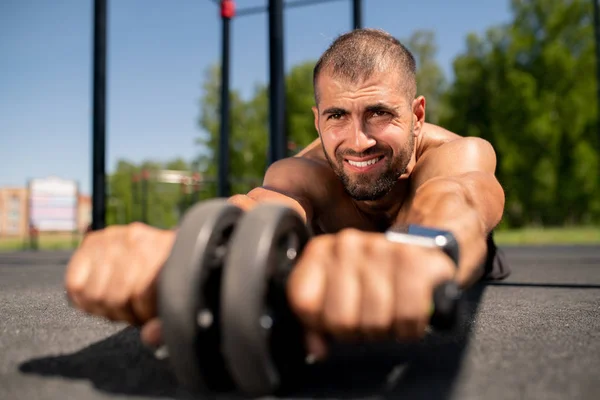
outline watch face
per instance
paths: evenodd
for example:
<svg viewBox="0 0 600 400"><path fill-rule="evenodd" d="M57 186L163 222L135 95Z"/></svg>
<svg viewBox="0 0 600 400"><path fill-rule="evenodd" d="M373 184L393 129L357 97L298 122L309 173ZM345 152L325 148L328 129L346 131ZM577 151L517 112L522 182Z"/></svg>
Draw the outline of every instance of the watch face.
<svg viewBox="0 0 600 400"><path fill-rule="evenodd" d="M411 225L402 224L404 225L399 224L398 225L394 225L387 229L387 232L402 233L409 233L409 226Z"/></svg>
<svg viewBox="0 0 600 400"><path fill-rule="evenodd" d="M446 237L449 233L448 231L437 229L426 227L418 225L413 224L408 226L407 233L416 235L420 236L424 236L434 238L441 235Z"/></svg>
<svg viewBox="0 0 600 400"><path fill-rule="evenodd" d="M385 234L386 238L393 242L432 248L439 248L445 252L453 261L457 266L460 257L458 244L453 234L449 231L425 227L418 225L408 225L406 231L403 232L401 227L388 230Z"/></svg>

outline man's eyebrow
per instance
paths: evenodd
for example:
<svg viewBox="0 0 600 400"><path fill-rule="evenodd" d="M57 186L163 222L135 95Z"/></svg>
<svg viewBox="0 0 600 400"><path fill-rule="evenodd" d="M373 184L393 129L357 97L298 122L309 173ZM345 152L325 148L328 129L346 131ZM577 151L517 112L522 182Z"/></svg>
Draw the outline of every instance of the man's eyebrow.
<svg viewBox="0 0 600 400"><path fill-rule="evenodd" d="M322 115L333 114L346 114L348 111L344 109L337 107L332 107L325 109L322 113Z"/></svg>
<svg viewBox="0 0 600 400"><path fill-rule="evenodd" d="M373 104L366 106L366 110L370 112L380 111L384 111L397 112L398 107L394 107L389 105L385 103L380 102L378 103Z"/></svg>
<svg viewBox="0 0 600 400"><path fill-rule="evenodd" d="M371 104L365 107L366 111L371 112L382 111L386 111L394 113L397 112L399 107L395 107L382 102ZM337 107L331 107L323 110L322 115L335 114L346 114L349 112L343 108Z"/></svg>

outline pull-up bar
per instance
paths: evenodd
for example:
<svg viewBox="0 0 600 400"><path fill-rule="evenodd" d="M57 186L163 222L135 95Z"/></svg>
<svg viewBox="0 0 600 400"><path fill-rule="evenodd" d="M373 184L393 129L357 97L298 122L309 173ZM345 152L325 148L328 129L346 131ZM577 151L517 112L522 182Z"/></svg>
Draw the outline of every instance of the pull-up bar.
<svg viewBox="0 0 600 400"><path fill-rule="evenodd" d="M283 0L269 0L268 7L251 7L236 11L234 0L221 0L222 35L221 116L218 165L218 197L230 197L229 160L230 113L229 96L230 54L230 20L237 17L269 12L269 99L270 121L268 165L287 156L287 133L285 127L285 86L283 12L284 8L291 8L325 3L342 0L301 0L284 2ZM353 28L362 28L362 0L352 0Z"/></svg>
<svg viewBox="0 0 600 400"><path fill-rule="evenodd" d="M283 9L319 4L340 0L291 0L286 3L281 0L269 0L268 7L254 7L235 11L235 4L233 0L211 0L221 6L222 29L221 120L219 155L218 197L226 197L230 196L229 173L229 145L230 123L229 84L230 66L230 22L233 17L269 12L270 90L270 106L269 164L285 157L287 148L287 136L285 130L285 93L283 51L284 38L283 29ZM94 0L93 20L94 24L93 45L93 115L92 196L92 230L103 229L106 225L106 116L106 102L107 4L107 0ZM353 8L353 28L362 28L362 0L352 0Z"/></svg>

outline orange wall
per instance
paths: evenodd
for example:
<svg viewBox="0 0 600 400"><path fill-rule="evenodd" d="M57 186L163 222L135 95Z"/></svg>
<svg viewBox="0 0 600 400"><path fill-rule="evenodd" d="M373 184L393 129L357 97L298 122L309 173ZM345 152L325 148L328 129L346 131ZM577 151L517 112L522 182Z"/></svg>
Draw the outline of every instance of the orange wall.
<svg viewBox="0 0 600 400"><path fill-rule="evenodd" d="M0 236L23 237L28 230L27 223L28 218L27 195L28 191L24 188L0 188Z"/></svg>
<svg viewBox="0 0 600 400"><path fill-rule="evenodd" d="M28 192L27 188L4 187L6 188L0 188L0 237L26 237L28 234ZM77 225L79 233L83 233L91 223L91 196L80 194L78 200L78 220Z"/></svg>

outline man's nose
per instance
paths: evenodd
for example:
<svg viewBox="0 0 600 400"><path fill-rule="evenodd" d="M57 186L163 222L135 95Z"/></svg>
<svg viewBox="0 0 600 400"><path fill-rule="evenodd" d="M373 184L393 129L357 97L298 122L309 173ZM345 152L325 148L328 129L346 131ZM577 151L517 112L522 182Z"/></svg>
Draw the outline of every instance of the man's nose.
<svg viewBox="0 0 600 400"><path fill-rule="evenodd" d="M351 130L351 134L350 139L348 143L351 149L359 153L367 150L372 147L376 145L376 140L371 136L369 134L364 123L361 121L355 121Z"/></svg>

